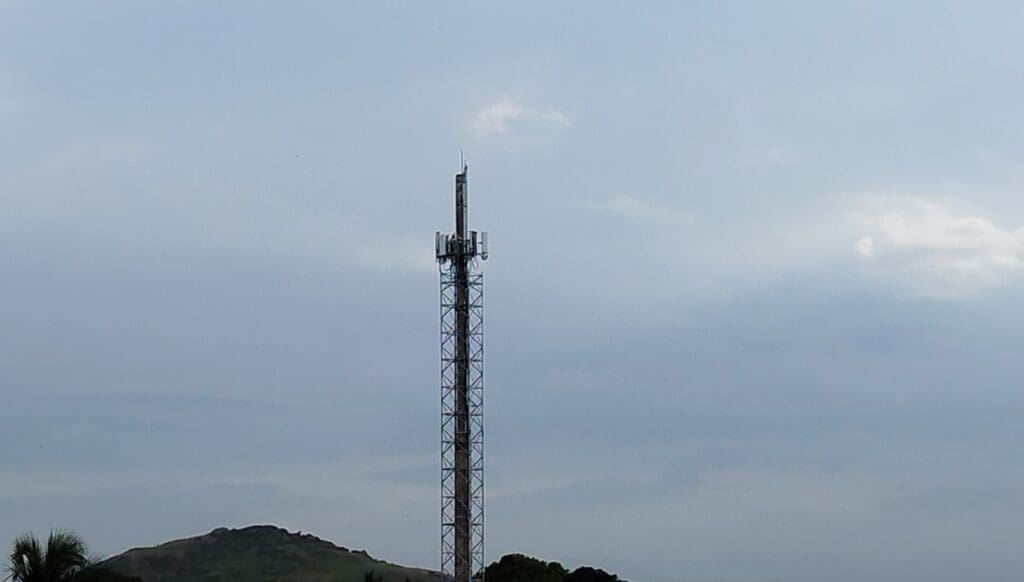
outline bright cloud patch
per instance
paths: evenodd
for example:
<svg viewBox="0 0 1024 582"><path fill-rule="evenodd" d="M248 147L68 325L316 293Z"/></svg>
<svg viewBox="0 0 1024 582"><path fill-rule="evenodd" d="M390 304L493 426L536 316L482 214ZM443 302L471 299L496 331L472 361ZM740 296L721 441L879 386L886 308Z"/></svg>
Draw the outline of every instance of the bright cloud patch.
<svg viewBox="0 0 1024 582"><path fill-rule="evenodd" d="M531 107L513 99L502 99L479 110L475 115L472 129L478 138L509 132L517 124L536 124L559 127L569 127L569 119L564 113L556 109L543 109Z"/></svg>
<svg viewBox="0 0 1024 582"><path fill-rule="evenodd" d="M857 219L863 234L854 245L855 252L879 272L901 277L924 293L939 296L960 296L1001 282L1024 268L1024 229L1007 230L980 216L958 210L948 205L919 199L904 199L899 201L887 200L876 201Z"/></svg>

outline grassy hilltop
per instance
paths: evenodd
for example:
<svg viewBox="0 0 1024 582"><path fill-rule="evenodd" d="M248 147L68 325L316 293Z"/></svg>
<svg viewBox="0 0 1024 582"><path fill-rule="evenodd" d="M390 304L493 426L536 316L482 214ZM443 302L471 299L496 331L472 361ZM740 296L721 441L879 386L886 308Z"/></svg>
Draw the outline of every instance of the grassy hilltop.
<svg viewBox="0 0 1024 582"><path fill-rule="evenodd" d="M364 551L346 549L311 535L294 533L272 526L252 526L239 529L220 528L201 536L168 542L154 547L133 549L105 561L102 566L120 574L137 577L147 582L344 582L362 581L371 571L375 580L386 582L439 582L441 575L428 570L398 566L372 558Z"/></svg>

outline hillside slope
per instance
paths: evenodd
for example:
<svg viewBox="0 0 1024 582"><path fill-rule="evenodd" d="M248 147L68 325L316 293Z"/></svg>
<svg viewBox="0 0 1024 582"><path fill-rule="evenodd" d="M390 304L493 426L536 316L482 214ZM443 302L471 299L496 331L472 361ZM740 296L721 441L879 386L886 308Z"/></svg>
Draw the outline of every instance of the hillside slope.
<svg viewBox="0 0 1024 582"><path fill-rule="evenodd" d="M206 535L168 542L155 547L133 549L105 561L102 565L117 573L138 577L148 582L363 582L365 574L373 572L374 578L389 582L437 582L441 580L440 574L422 569L403 567L373 559L363 551L352 551L308 534L294 534L273 526L252 526L240 529L219 528Z"/></svg>

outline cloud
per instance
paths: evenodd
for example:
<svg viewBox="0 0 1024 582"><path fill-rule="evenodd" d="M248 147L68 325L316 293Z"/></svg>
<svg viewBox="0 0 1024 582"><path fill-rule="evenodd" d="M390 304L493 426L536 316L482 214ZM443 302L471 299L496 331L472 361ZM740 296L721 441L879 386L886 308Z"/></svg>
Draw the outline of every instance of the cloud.
<svg viewBox="0 0 1024 582"><path fill-rule="evenodd" d="M345 235L347 246L347 257L357 266L369 268L409 270L420 272L429 272L436 269L435 259L430 249L425 252L423 237L392 233L360 231L346 228Z"/></svg>
<svg viewBox="0 0 1024 582"><path fill-rule="evenodd" d="M981 291L1010 283L1018 274L1024 274L1024 228L999 223L983 211L974 210L958 200L900 194L849 193L823 196L807 203L786 208L785 214L766 207L756 216L736 216L730 221L717 220L711 212L698 218L689 211L624 194L592 204L588 208L639 229L633 235L648 251L644 254L683 277L674 288L698 294L719 297L729 290L738 292L780 282L791 282L846 273L855 278L872 280L901 293L943 299L965 298ZM601 254L602 258L618 252L612 243Z"/></svg>
<svg viewBox="0 0 1024 582"><path fill-rule="evenodd" d="M870 201L854 218L861 234L854 246L854 252L879 274L899 278L924 294L943 297L959 297L1003 282L1024 269L1024 229L1008 230L979 215L959 209L949 204L920 198L877 198Z"/></svg>
<svg viewBox="0 0 1024 582"><path fill-rule="evenodd" d="M862 256L870 258L874 256L874 239L870 237L862 237L857 243L855 247L857 252Z"/></svg>
<svg viewBox="0 0 1024 582"><path fill-rule="evenodd" d="M526 105L514 99L508 98L503 98L478 110L474 116L473 127L474 134L479 138L500 134L507 133L517 124L531 124L567 128L570 124L568 117L561 110L550 108L537 108Z"/></svg>
<svg viewBox="0 0 1024 582"><path fill-rule="evenodd" d="M369 228L360 225L349 218L302 214L280 215L275 222L261 215L235 216L220 215L214 220L209 217L200 229L222 253L247 257L257 257L262 261L290 270L320 269L324 265L345 265L379 271L397 271L430 272L436 268L432 247L424 245L425 237L406 232Z"/></svg>
<svg viewBox="0 0 1024 582"><path fill-rule="evenodd" d="M370 270L428 272L436 269L430 239L412 230L392 230L364 224L358 216L310 210L285 202L274 193L264 198L242 191L243 186L214 184L197 193L177 184L157 188L147 186L135 168L153 163L154 155L146 142L131 137L113 135L76 139L7 175L0 201L7 211L0 215L0 229L12 240L31 248L50 248L81 253L82 248L110 259L127 255L168 257L176 256L255 260L265 265L285 270L316 270L325 265L343 265Z"/></svg>
<svg viewBox="0 0 1024 582"><path fill-rule="evenodd" d="M690 213L669 208L656 206L630 196L618 196L607 201L599 208L608 213L618 216L627 221L645 227L678 228L693 225L694 217Z"/></svg>
<svg viewBox="0 0 1024 582"><path fill-rule="evenodd" d="M837 271L849 272L855 277L868 277L902 293L940 299L961 299L1008 283L1024 271L1024 227L1008 226L955 199L899 194L859 194L828 196L793 209L783 217L766 210L760 217L737 220L732 224L697 219L691 213L627 195L610 198L591 208L641 229L644 243L662 265L677 265L686 276L684 286L693 292L721 294L723 289L749 288L777 281L803 279ZM665 255L652 250L665 249Z"/></svg>

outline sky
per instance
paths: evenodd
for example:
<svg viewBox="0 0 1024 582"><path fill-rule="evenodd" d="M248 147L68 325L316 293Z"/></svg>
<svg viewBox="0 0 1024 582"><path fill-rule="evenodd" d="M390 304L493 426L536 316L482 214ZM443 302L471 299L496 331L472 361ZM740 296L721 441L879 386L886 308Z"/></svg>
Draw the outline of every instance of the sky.
<svg viewBox="0 0 1024 582"><path fill-rule="evenodd" d="M595 564L636 582L988 582L1020 580L1024 503L1023 359L1024 225L1024 6L1010 2L519 2L0 2L0 544L22 532L72 527L101 555L230 526L273 522L404 564L438 567L439 396L438 285L432 234L452 229L453 183L461 149L470 163L470 224L491 235L486 287L487 561L519 551L572 566Z"/></svg>

